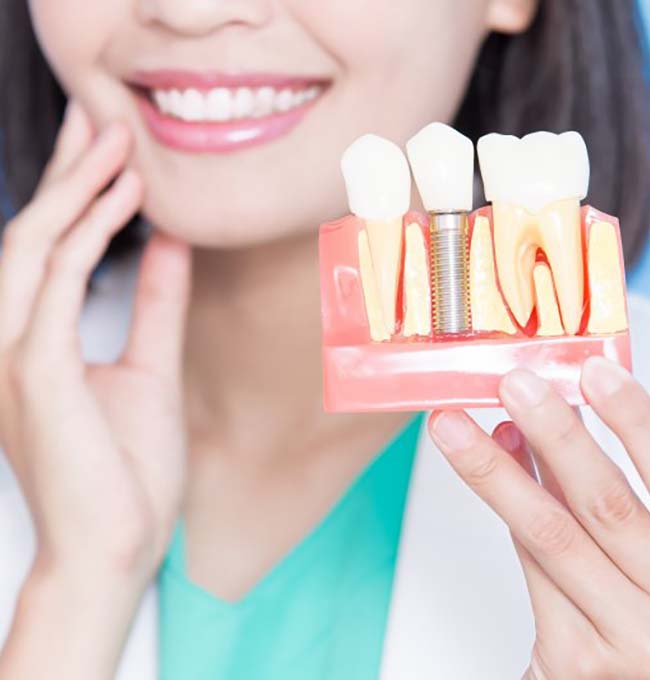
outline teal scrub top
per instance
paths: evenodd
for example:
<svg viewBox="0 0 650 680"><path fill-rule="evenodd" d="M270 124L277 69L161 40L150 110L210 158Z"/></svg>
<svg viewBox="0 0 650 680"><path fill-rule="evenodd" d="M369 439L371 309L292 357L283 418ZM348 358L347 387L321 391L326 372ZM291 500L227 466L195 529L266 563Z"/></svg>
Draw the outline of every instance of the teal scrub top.
<svg viewBox="0 0 650 680"><path fill-rule="evenodd" d="M268 573L246 596L234 603L225 602L190 581L185 564L184 532L182 522L177 528L159 575L160 599L160 678L167 680L372 680L378 677L407 492L422 419L421 413L400 432L356 479L323 520Z"/></svg>

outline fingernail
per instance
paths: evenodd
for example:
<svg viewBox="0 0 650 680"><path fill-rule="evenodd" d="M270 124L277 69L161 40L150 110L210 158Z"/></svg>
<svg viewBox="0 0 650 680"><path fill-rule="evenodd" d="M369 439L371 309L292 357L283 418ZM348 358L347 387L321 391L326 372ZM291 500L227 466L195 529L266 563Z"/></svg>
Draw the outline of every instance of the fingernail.
<svg viewBox="0 0 650 680"><path fill-rule="evenodd" d="M512 422L506 422L497 427L493 434L495 441L510 454L515 454L526 449L526 443L519 429Z"/></svg>
<svg viewBox="0 0 650 680"><path fill-rule="evenodd" d="M501 386L502 395L511 403L528 408L534 407L539 405L543 402L549 391L549 386L545 381L528 371L520 370L516 370L507 375L503 380Z"/></svg>
<svg viewBox="0 0 650 680"><path fill-rule="evenodd" d="M475 436L474 425L464 413L459 411L434 412L430 420L430 432L435 441L443 449L453 451L461 451L469 448L475 443Z"/></svg>
<svg viewBox="0 0 650 680"><path fill-rule="evenodd" d="M602 357L590 357L585 363L583 367L582 380L582 385L585 390L590 393L599 396L608 397L612 396L621 390L630 378L629 374L622 366Z"/></svg>

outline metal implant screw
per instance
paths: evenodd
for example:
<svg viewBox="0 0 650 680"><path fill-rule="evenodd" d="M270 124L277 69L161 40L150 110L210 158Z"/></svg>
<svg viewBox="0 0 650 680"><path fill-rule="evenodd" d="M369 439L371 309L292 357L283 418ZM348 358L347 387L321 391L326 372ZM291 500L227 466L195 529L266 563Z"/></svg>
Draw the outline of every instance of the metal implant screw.
<svg viewBox="0 0 650 680"><path fill-rule="evenodd" d="M433 327L435 335L462 335L471 332L471 315L469 273L469 220L466 212L430 212L430 263Z"/></svg>

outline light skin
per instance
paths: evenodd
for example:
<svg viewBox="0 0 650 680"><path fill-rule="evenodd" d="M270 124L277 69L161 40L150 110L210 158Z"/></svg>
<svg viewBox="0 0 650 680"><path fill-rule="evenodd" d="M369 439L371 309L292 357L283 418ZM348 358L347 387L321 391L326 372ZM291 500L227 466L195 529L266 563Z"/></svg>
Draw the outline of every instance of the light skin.
<svg viewBox="0 0 650 680"><path fill-rule="evenodd" d="M0 433L32 512L39 541L36 561L20 597L14 624L0 659L0 680L21 677L112 678L138 600L161 560L176 517L182 510L187 526L189 575L218 596L233 600L241 596L322 517L358 473L405 421L405 415L325 416L321 409L319 307L315 225L347 210L337 162L347 143L369 130L402 142L431 119L451 120L465 88L481 41L489 30L524 31L536 9L534 0L439 1L410 0L408 13L388 0L349 2L238 0L228 2L31 0L30 9L45 54L73 100L49 166L31 203L7 228L0 265ZM434 436L454 467L511 526L528 580L539 633L528 678L627 677L650 665L647 563L650 518L562 401L539 385L545 401L529 412L511 388L512 377L503 384L504 403L549 473L541 486L525 473L529 455L509 424L488 439L460 415L435 417ZM176 66L198 69L207 62L220 68L317 74L332 81L320 104L292 133L274 143L235 155L186 154L160 146L150 137L122 80L132 68ZM113 366L87 366L81 358L76 326L89 274L111 236L138 210L157 227L141 265L133 324L125 352ZM593 406L620 437L649 482L650 463L643 447L650 434L650 399L629 376L608 365L593 364L585 371L585 391ZM564 422L574 436L557 442L538 432L541 422ZM582 664L593 663L592 675L569 674L578 647ZM606 395L601 384L617 375L624 377L619 393ZM590 579L570 578L587 566ZM612 599L603 615L601 593ZM566 467L580 461L579 476ZM596 520L587 509L602 508ZM619 511L625 501L634 512Z"/></svg>

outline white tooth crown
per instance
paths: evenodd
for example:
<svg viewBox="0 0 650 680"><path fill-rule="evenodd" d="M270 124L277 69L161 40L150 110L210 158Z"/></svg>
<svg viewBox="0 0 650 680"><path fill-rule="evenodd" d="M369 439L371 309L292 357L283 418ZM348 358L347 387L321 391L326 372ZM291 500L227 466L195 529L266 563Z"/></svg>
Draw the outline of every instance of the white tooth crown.
<svg viewBox="0 0 650 680"><path fill-rule="evenodd" d="M474 147L472 141L451 127L442 123L434 122L424 128L407 143L407 151L415 179L426 210L431 211L472 211L473 201Z"/></svg>
<svg viewBox="0 0 650 680"><path fill-rule="evenodd" d="M493 202L503 202L521 206L533 213L539 212L548 204L565 199L583 199L587 195L590 172L588 153L584 140L579 133L572 131L558 135L548 132L536 132L521 138L493 133L482 137L478 143L478 153L485 190L486 200Z"/></svg>
<svg viewBox="0 0 650 680"><path fill-rule="evenodd" d="M411 193L411 179L408 165L405 155L397 145L379 136L368 134L357 139L344 153L341 160L341 167L347 190L350 210L354 214L366 220L391 220L402 217L409 209Z"/></svg>
<svg viewBox="0 0 650 680"><path fill-rule="evenodd" d="M294 90L287 88L277 91L272 87L266 86L258 88L241 87L232 89L223 87L202 91L192 88L185 90L174 89L168 90L155 89L152 93L154 103L162 113L189 122L227 122L232 120L263 117L278 112L282 113L303 105L317 98L322 91L322 87L314 85L300 90Z"/></svg>

